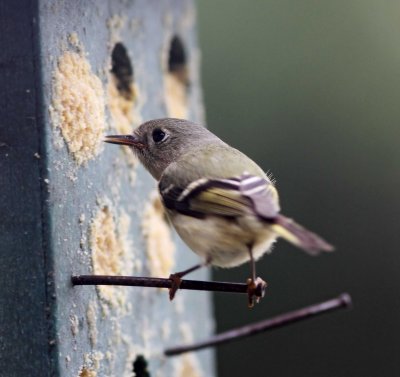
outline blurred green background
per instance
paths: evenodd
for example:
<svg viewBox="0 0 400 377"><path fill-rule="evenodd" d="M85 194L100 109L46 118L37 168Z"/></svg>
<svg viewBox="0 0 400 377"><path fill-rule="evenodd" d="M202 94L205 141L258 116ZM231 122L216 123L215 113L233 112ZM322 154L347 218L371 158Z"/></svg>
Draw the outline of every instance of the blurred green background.
<svg viewBox="0 0 400 377"><path fill-rule="evenodd" d="M218 351L219 377L251 376L400 376L400 225L400 168L400 3L396 1L347 0L326 1L296 0L256 1L197 1L202 55L202 70L208 127L226 141L246 153L275 175L284 213L322 235L337 247L335 254L311 257L280 240L273 253L258 262L258 275L269 282L268 294L254 310L247 309L245 298L220 294L215 297L218 332L329 298L347 290L352 295L355 307L350 311L343 311L221 347ZM230 270L214 270L215 280L244 281L249 275L249 265Z"/></svg>

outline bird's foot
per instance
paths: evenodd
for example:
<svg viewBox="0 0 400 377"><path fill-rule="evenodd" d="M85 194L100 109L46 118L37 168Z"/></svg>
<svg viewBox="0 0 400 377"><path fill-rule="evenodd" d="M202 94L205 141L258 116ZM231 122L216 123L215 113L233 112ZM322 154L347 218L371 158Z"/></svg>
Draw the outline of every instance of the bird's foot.
<svg viewBox="0 0 400 377"><path fill-rule="evenodd" d="M247 281L248 289L247 288L248 298L248 307L251 308L256 304L254 303L259 303L260 299L265 296L265 290L267 286L267 283L259 277L257 277L255 281L253 279L249 278Z"/></svg>
<svg viewBox="0 0 400 377"><path fill-rule="evenodd" d="M171 286L169 289L169 296L171 302L174 298L178 289L179 289L182 282L181 274L177 273L173 274L172 273L169 277L169 280L171 280Z"/></svg>

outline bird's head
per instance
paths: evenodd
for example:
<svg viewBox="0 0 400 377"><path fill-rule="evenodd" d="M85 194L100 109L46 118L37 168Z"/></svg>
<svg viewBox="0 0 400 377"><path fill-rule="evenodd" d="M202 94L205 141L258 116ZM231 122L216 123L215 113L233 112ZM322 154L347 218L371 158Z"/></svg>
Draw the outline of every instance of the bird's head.
<svg viewBox="0 0 400 377"><path fill-rule="evenodd" d="M126 145L130 147L148 171L152 174L155 179L159 180L163 172L171 163L176 161L185 154L213 142L220 141L215 135L202 126L186 120L171 118L164 118L149 121L142 124L130 135L112 135L106 136L105 142L116 144Z"/></svg>

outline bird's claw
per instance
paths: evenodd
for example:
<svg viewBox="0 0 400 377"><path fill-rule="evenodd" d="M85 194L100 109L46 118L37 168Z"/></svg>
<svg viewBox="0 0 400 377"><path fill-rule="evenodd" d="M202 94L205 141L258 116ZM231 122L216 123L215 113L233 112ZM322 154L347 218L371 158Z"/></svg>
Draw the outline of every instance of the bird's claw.
<svg viewBox="0 0 400 377"><path fill-rule="evenodd" d="M256 304L254 303L259 303L260 299L265 296L265 290L267 286L267 283L259 277L254 281L254 280L250 278L247 280L248 290L247 288L248 298L248 307L251 308Z"/></svg>
<svg viewBox="0 0 400 377"><path fill-rule="evenodd" d="M174 298L178 289L179 289L182 282L182 279L180 275L178 274L172 274L169 277L170 282L171 280L171 286L169 289L169 296L171 302Z"/></svg>

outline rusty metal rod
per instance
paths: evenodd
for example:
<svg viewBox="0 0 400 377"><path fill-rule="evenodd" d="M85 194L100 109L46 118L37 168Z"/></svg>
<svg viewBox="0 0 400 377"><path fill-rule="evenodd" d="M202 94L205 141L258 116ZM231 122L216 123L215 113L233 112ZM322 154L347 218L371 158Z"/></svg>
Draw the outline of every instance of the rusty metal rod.
<svg viewBox="0 0 400 377"><path fill-rule="evenodd" d="M275 317L238 328L233 329L229 331L218 334L200 342L187 345L179 346L167 349L163 352L167 356L173 356L188 352L215 346L234 341L270 330L291 324L326 313L351 306L352 301L350 295L345 292L337 297L329 300L279 315Z"/></svg>
<svg viewBox="0 0 400 377"><path fill-rule="evenodd" d="M71 277L72 285L108 285L131 286L165 288L171 288L171 280L166 278L141 277L127 276L117 276L95 275L76 275ZM222 292L247 294L248 284L240 283L220 282L210 281L182 280L180 287L180 289L193 290L207 291Z"/></svg>

